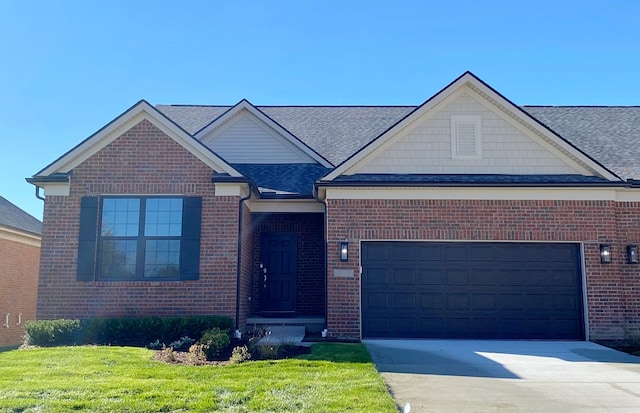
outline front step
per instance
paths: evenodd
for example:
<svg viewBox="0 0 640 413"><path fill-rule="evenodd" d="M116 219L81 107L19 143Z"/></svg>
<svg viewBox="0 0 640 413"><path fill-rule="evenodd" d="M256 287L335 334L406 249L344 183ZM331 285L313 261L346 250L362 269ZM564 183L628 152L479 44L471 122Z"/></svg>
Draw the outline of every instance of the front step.
<svg viewBox="0 0 640 413"><path fill-rule="evenodd" d="M325 317L295 317L287 318L265 317L255 317L248 317L246 322L248 331L250 331L255 328L263 328L269 326L303 326L308 333L320 333L325 327Z"/></svg>
<svg viewBox="0 0 640 413"><path fill-rule="evenodd" d="M289 344L298 345L303 345L302 342L305 336L305 326L287 326L277 325L275 326L265 326L265 336L260 339L258 343L260 345Z"/></svg>

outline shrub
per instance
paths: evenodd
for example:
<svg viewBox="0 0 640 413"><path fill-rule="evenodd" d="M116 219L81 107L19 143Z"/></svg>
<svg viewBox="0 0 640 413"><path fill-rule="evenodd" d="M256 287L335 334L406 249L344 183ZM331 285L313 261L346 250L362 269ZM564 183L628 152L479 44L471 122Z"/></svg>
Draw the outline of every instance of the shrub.
<svg viewBox="0 0 640 413"><path fill-rule="evenodd" d="M169 347L173 348L176 351L185 351L191 347L191 345L195 343L195 340L194 340L187 336L185 336L181 338L171 343L170 343Z"/></svg>
<svg viewBox="0 0 640 413"><path fill-rule="evenodd" d="M230 339L229 330L222 330L219 328L215 327L204 331L200 340L199 343L204 345L204 349L208 360L214 360L220 353L220 352L230 344Z"/></svg>
<svg viewBox="0 0 640 413"><path fill-rule="evenodd" d="M238 364L242 363L251 359L251 354L248 348L245 344L244 346L238 346L233 349L230 361L233 364Z"/></svg>
<svg viewBox="0 0 640 413"><path fill-rule="evenodd" d="M199 365L204 364L207 360L207 356L205 350L205 344L194 344L189 348L188 361L190 364Z"/></svg>
<svg viewBox="0 0 640 413"><path fill-rule="evenodd" d="M49 320L27 321L24 326L25 330L25 344L29 345L44 346L72 345L77 344L82 344L82 326L80 320L74 320L61 319L57 320Z"/></svg>
<svg viewBox="0 0 640 413"><path fill-rule="evenodd" d="M159 339L156 339L155 341L148 344L147 345L146 347L149 349L154 350L159 350L163 348L163 344L161 343L160 343Z"/></svg>
<svg viewBox="0 0 640 413"><path fill-rule="evenodd" d="M183 342L181 348L185 349L201 338L203 331L215 328L222 330L228 330L233 326L233 322L230 318L221 316L187 316L185 317L166 317L162 318L152 317L130 318L100 318L80 320L38 320L25 323L25 344L43 346L49 346L79 344L98 344L143 346L158 342L173 343L182 340L186 337L193 338L192 342Z"/></svg>

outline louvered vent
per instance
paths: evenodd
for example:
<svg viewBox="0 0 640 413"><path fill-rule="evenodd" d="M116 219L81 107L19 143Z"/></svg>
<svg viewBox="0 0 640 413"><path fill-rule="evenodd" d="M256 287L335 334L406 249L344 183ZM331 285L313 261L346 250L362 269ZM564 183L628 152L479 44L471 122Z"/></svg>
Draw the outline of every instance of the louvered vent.
<svg viewBox="0 0 640 413"><path fill-rule="evenodd" d="M481 118L478 116L452 116L451 120L452 142L451 140L452 156L453 159L477 159L481 158Z"/></svg>

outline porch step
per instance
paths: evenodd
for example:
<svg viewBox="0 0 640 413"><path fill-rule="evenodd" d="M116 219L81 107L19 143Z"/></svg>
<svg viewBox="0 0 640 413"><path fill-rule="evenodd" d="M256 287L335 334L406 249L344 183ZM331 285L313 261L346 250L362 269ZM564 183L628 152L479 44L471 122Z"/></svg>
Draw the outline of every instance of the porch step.
<svg viewBox="0 0 640 413"><path fill-rule="evenodd" d="M266 326L265 329L266 335L258 341L258 345L281 344L286 344L301 345L305 335L305 326L281 325L274 326Z"/></svg>
<svg viewBox="0 0 640 413"><path fill-rule="evenodd" d="M247 326L249 329L258 327L273 326L302 326L306 328L306 332L313 333L319 333L324 329L325 321L325 317L315 317L311 316L305 317L293 317L285 318L252 316L252 317L247 318Z"/></svg>

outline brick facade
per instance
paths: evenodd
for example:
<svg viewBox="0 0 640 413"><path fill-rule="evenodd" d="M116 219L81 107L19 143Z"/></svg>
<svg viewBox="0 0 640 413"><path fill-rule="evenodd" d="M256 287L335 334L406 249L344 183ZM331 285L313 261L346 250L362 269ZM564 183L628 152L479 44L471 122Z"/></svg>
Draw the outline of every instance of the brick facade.
<svg viewBox="0 0 640 413"><path fill-rule="evenodd" d="M253 269L254 279L252 296L253 312L260 312L260 291L261 285L259 264L261 255L260 244L260 237L263 232L289 232L298 234L296 294L296 316L323 316L325 312L324 240L324 215L317 213L280 213L274 214L258 213L253 215L254 262Z"/></svg>
<svg viewBox="0 0 640 413"><path fill-rule="evenodd" d="M215 196L214 186L211 182L212 170L148 121L144 119L73 170L69 196L47 196L45 200L42 251L38 296L37 317L41 319L98 317L109 316L160 316L202 314L219 314L235 318L237 259L238 207L239 198L234 196ZM200 278L196 281L142 281L110 282L104 281L76 282L76 272L80 201L82 196L99 196L104 194L174 194L202 197L202 212Z"/></svg>
<svg viewBox="0 0 640 413"><path fill-rule="evenodd" d="M328 311L327 318L329 333L335 337L360 338L360 263L359 242L363 240L457 240L534 241L569 241L583 243L586 280L586 292L590 339L636 338L640 336L640 303L637 297L640 286L640 266L626 263L626 245L640 243L640 204L629 202L599 201L527 201L451 200L351 200L329 199L327 203L328 225ZM599 243L612 244L613 260L610 264L600 264ZM349 262L339 262L339 243L346 237L349 241ZM352 269L355 277L333 277L334 269Z"/></svg>
<svg viewBox="0 0 640 413"><path fill-rule="evenodd" d="M40 252L40 247L32 244L36 241L24 242L18 241L16 236L12 236L11 239L4 239L0 233L0 280L2 284L0 288L0 347L17 345L21 343L24 335L23 325L26 320L35 320L38 280L38 267ZM8 320L8 326L4 325Z"/></svg>

